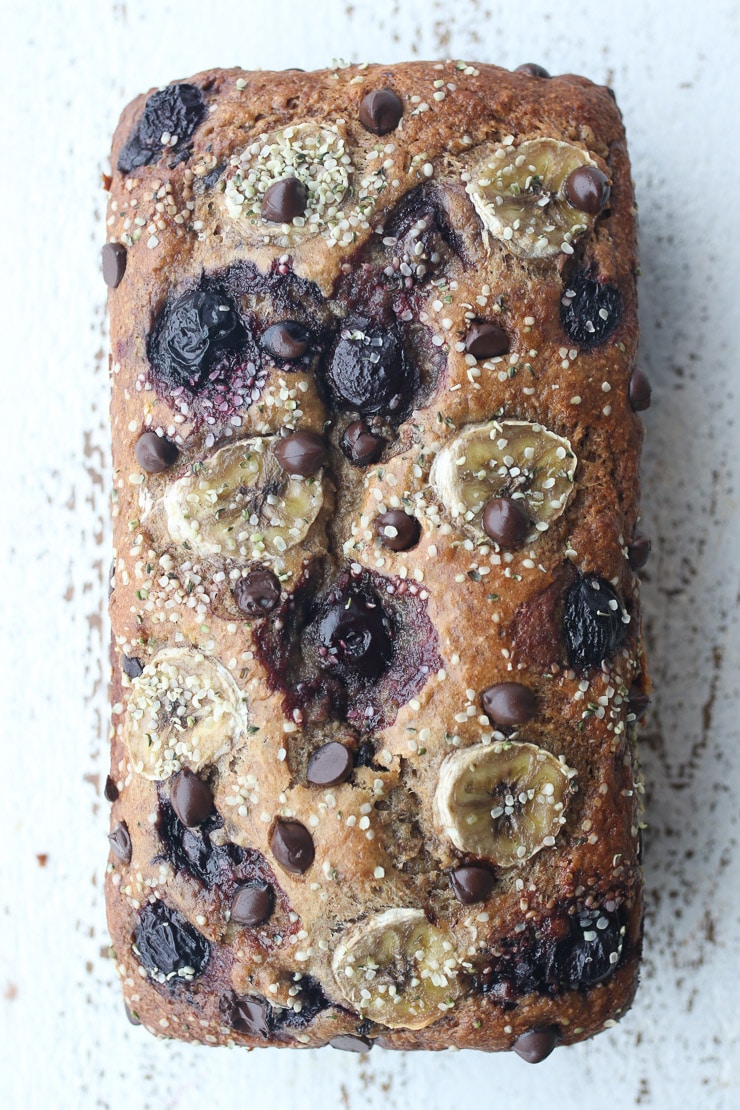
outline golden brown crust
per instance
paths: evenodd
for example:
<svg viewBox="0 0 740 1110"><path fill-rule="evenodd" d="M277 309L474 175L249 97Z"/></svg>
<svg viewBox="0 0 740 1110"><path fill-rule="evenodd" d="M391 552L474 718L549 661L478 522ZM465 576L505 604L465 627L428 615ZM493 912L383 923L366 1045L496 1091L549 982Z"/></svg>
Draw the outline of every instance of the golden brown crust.
<svg viewBox="0 0 740 1110"><path fill-rule="evenodd" d="M609 91L575 75L543 80L485 65L414 63L305 72L206 71L187 82L202 90L208 108L185 161L169 153L125 174L115 167L148 101L141 95L125 109L113 140L108 239L127 245L126 275L110 294L115 571L111 607L113 638L112 828L125 821L133 846L130 864L112 853L107 878L109 923L128 1008L154 1033L210 1043L321 1045L342 1032L363 1034L387 1047L508 1049L528 1029L557 1026L562 1044L592 1036L627 1011L636 988L642 917L633 715L628 720L630 685L646 685L640 636L639 583L625 555L638 519L641 424L627 397L637 344L635 216L629 166L619 112ZM288 597L322 595L347 566L393 592L399 642L390 668L407 666L405 694L380 693L380 726L365 732L340 714L298 708L289 688L303 666L279 656L284 679L269 665L284 648L276 619L245 621L228 588L255 557L195 552L173 535L163 500L175 483L226 443L281 434L297 427L326 434L331 445L322 509L302 543L269 563L280 575L288 640L302 619L286 605ZM358 471L337 447L351 415L338 413L318 383L331 338L309 367L272 366L208 424L196 398L186 408L156 381L147 344L166 303L211 276L251 262L237 298L240 313L270 323L281 316L280 280L300 279L295 303L321 335L332 337L344 315L372 302L394 247L383 247L384 226L411 188L438 188L448 225L441 270L399 281L392 312L409 326L423 384L406 420L382 427L389 444L380 463ZM482 690L515 679L535 691L538 712L513 738L538 744L578 772L557 841L514 869L499 868L486 905L461 905L452 893L447 872L464 858L441 827L434 803L442 761L455 750L503 739L480 712ZM145 664L172 647L218 661L241 698L228 752L203 768L223 823L213 843L241 846L243 862L209 886L170 856L161 831L169 779L146 777L131 756L133 679L121 670L124 656ZM574 491L562 516L510 557L492 544L466 544L429 482L433 457L465 427L494 419L534 422L568 440L578 460ZM479 150L514 147L541 136L576 145L609 175L610 205L570 251L542 259L520 258L483 231L463 176ZM422 909L460 952L455 1003L425 1028L391 1028L352 1010L331 968L349 925L396 907ZM331 217L312 235L232 216L224 190L238 155L258 138L306 121L342 136L355 191L344 197L334 240ZM609 580L631 616L624 642L602 665L578 674L569 665L562 632L567 589L581 574ZM617 969L591 985L566 984L541 970L555 944L552 921L564 928L590 912L623 926ZM154 976L134 944L142 907L161 900L212 945L201 975ZM561 302L569 277L580 268L620 292L618 327L604 342L584 350L562 331ZM248 873L274 885L276 908L263 926L242 928L227 920L234 885ZM298 819L311 831L316 859L304 874L287 872L276 860L269 837L278 816ZM306 783L306 764L319 739L343 739L356 751L350 782L323 788ZM421 521L419 545L398 554L375 540L373 518L400 499ZM391 86L405 104L401 129L379 138L359 124L359 103L369 90ZM463 343L470 319L494 319L506 327L512 356L471 366ZM136 441L149 428L177 442L180 458L161 474L147 474L135 460ZM233 999L268 1000L269 1036L240 1031ZM356 749L372 740L371 765Z"/></svg>

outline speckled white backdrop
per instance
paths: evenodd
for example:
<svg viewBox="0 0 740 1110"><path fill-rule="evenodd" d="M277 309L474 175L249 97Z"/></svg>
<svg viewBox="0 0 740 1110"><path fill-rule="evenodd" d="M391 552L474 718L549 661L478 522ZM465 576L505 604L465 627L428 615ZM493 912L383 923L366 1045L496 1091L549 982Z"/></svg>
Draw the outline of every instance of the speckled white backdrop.
<svg viewBox="0 0 740 1110"><path fill-rule="evenodd" d="M6 0L0 31L1 274L0 463L3 490L0 535L0 1098L12 1108L200 1108L203 1104L443 1109L479 1105L609 1108L623 1106L733 1110L740 1106L740 849L740 704L738 363L737 59L740 48L737 4L708 0L507 3L502 0L268 1ZM107 809L99 790L107 770L105 577L108 563L106 334L98 253L103 234L101 176L112 129L123 103L141 90L213 65L314 68L337 56L353 61L453 56L513 66L530 59L556 72L577 71L614 86L625 115L641 212L643 365L654 383L644 470L644 520L655 547L645 580L646 624L657 691L642 748L648 790L646 960L636 1007L618 1028L532 1068L511 1056L315 1052L231 1051L158 1042L126 1022L107 949L101 882L106 856Z"/></svg>

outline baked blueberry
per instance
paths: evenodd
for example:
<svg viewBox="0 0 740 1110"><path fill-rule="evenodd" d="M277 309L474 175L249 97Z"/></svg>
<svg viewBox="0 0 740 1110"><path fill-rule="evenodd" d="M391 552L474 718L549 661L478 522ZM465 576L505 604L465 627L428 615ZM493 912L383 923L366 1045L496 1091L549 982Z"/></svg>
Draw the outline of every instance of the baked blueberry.
<svg viewBox="0 0 740 1110"><path fill-rule="evenodd" d="M134 936L135 944L141 964L149 971L169 976L183 972L185 978L196 977L202 973L210 956L211 945L182 914L159 899L153 903L148 903L141 909Z"/></svg>
<svg viewBox="0 0 740 1110"><path fill-rule="evenodd" d="M126 173L157 160L164 147L181 149L191 138L207 112L201 90L190 84L180 83L160 89L149 97L138 125L120 152L117 165L120 172Z"/></svg>
<svg viewBox="0 0 740 1110"><path fill-rule="evenodd" d="M197 390L223 355L240 347L244 341L244 332L235 307L229 297L216 287L194 289L167 305L156 323L150 347L150 355L157 375L163 383L171 388L185 386Z"/></svg>
<svg viewBox="0 0 740 1110"><path fill-rule="evenodd" d="M323 666L336 669L340 674L345 673L375 679L387 669L392 657L392 647L390 623L376 595L367 588L350 589L343 591L332 591L328 596L317 626L320 660Z"/></svg>
<svg viewBox="0 0 740 1110"><path fill-rule="evenodd" d="M335 400L341 408L357 412L364 416L373 415L400 418L412 398L416 384L416 375L407 358L399 332L392 323L383 324L364 316L357 315L346 320L332 352L327 372L328 383Z"/></svg>
<svg viewBox="0 0 740 1110"><path fill-rule="evenodd" d="M561 301L560 313L562 326L569 339L579 347L587 350L603 344L615 330L621 318L622 300L618 288L604 283L600 283L586 273L579 271L566 280Z"/></svg>
<svg viewBox="0 0 740 1110"><path fill-rule="evenodd" d="M587 575L578 577L573 583L566 596L563 619L568 661L573 668L579 671L598 666L622 645L626 637L628 623L625 619L626 613L613 587L606 580Z"/></svg>

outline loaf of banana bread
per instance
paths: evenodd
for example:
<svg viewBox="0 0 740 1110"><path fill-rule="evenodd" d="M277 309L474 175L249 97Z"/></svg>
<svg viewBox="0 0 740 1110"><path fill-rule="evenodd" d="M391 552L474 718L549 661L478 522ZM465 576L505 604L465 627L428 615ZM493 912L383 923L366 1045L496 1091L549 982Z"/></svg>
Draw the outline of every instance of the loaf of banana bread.
<svg viewBox="0 0 740 1110"><path fill-rule="evenodd" d="M215 69L139 97L125 109L114 138L103 268L110 306L115 561L111 581L113 723L111 772L105 788L112 810L106 893L115 960L130 1017L158 1035L211 1044L510 1050L533 1062L614 1023L633 1001L641 946L640 810L634 734L648 702L636 577L650 550L638 527L640 419L651 389L635 363L637 339L635 209L623 128L612 92L580 77L449 61L273 73Z"/></svg>

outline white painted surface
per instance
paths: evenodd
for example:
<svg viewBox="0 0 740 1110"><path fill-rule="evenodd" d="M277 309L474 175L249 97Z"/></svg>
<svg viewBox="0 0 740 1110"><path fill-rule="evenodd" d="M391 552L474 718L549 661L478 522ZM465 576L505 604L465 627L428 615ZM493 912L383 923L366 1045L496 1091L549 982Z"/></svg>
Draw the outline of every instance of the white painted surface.
<svg viewBox="0 0 740 1110"><path fill-rule="evenodd" d="M6 0L0 39L3 337L0 457L4 486L0 587L2 746L0 869L0 1067L4 1104L14 1107L166 1107L195 1110L203 1105L452 1108L474 1105L608 1108L622 1106L732 1110L740 1105L740 1009L737 990L740 943L740 710L738 389L737 77L738 13L730 2L511 3L470 0L306 4L275 0L135 2ZM625 115L641 209L643 365L654 384L644 471L644 520L655 541L644 590L652 669L658 688L642 752L649 785L646 867L648 910L644 981L634 1009L619 1027L534 1069L509 1056L374 1053L362 1059L335 1052L230 1052L158 1042L126 1024L107 950L101 883L106 854L107 806L99 801L98 783L107 773L104 583L108 563L105 290L97 268L104 198L98 184L111 132L123 103L142 89L215 65L314 68L339 55L354 61L453 56L515 65L527 59L614 85Z"/></svg>

